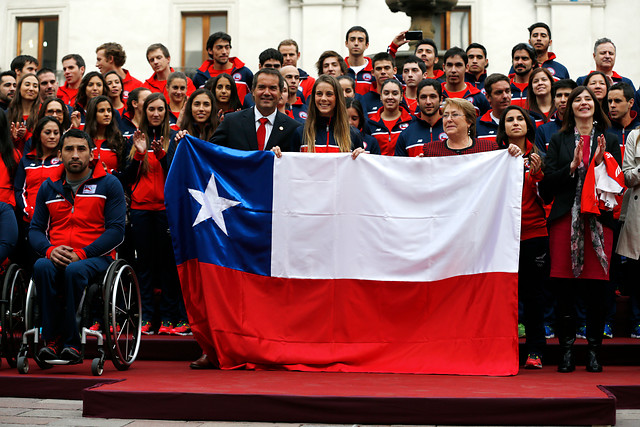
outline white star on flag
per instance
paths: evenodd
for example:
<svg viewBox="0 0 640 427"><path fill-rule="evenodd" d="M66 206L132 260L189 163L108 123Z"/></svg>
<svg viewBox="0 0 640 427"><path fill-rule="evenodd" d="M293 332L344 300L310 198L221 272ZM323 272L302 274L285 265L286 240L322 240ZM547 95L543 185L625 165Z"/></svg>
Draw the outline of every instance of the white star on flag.
<svg viewBox="0 0 640 427"><path fill-rule="evenodd" d="M219 196L217 188L214 174L212 173L207 186L204 192L194 189L188 188L190 195L201 205L201 207L193 224L193 227L209 218L213 219L217 226L228 236L225 222L222 213L223 211L240 203L239 201L231 200Z"/></svg>

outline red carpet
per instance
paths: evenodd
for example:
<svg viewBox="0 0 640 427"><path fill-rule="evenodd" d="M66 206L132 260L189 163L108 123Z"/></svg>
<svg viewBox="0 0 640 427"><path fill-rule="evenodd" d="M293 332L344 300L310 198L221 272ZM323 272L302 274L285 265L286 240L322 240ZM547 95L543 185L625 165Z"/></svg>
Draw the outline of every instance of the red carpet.
<svg viewBox="0 0 640 427"><path fill-rule="evenodd" d="M24 376L4 364L0 372L0 395L51 398L83 399L85 416L113 418L139 418L162 419L385 424L553 424L576 425L615 424L615 408L640 408L640 367L606 366L603 374L589 374L581 366L572 374L558 374L552 365L540 371L522 371L514 377L487 377L391 374L282 372L278 371L194 371L184 362L137 361L129 371L119 372L107 361L103 377L91 377L89 361L82 365L57 367L44 371L32 364L30 373Z"/></svg>

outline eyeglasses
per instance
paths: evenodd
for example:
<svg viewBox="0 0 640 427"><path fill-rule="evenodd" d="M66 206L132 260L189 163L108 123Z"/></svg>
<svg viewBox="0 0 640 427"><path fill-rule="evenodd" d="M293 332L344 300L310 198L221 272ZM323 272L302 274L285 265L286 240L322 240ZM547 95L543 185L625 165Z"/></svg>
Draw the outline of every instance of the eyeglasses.
<svg viewBox="0 0 640 427"><path fill-rule="evenodd" d="M442 117L443 119L447 119L450 118L454 120L457 119L464 116L462 115L464 114L456 113L444 113Z"/></svg>

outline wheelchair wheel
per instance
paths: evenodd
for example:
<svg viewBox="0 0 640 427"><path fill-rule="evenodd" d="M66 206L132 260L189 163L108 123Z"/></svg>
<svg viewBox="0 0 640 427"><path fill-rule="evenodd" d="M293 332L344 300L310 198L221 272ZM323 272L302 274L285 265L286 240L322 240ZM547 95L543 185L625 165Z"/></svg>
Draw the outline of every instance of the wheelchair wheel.
<svg viewBox="0 0 640 427"><path fill-rule="evenodd" d="M40 313L40 309L37 297L36 286L32 279L27 289L25 309L25 330L30 331L36 327L37 343L34 335L33 345L31 348L32 355L37 365L42 369L48 369L52 367L52 365L38 358L38 351L43 347L43 342L40 338L40 330L39 325L41 324ZM27 373L28 369L28 362L26 362L26 355L29 348L25 348L24 353L25 364L27 367L25 372L22 372L22 367L18 364L19 372L23 373Z"/></svg>
<svg viewBox="0 0 640 427"><path fill-rule="evenodd" d="M12 368L16 367L18 353L22 342L22 336L25 331L25 319L27 284L27 280L24 272L16 263L9 266L5 275L2 292L2 306L1 310L2 334L2 352L7 361Z"/></svg>
<svg viewBox="0 0 640 427"><path fill-rule="evenodd" d="M134 271L124 260L118 259L110 265L104 280L104 331L110 356L117 370L126 370L133 363L139 350L141 334L141 299L137 279Z"/></svg>

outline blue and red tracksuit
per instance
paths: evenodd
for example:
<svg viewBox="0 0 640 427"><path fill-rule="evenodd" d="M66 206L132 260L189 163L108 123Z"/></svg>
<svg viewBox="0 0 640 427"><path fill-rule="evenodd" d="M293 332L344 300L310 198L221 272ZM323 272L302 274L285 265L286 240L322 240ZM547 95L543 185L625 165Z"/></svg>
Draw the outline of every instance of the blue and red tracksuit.
<svg viewBox="0 0 640 427"><path fill-rule="evenodd" d="M539 151L543 158L546 154L550 140L553 134L559 132L562 126L562 121L554 113L548 122L537 127L535 137L535 144Z"/></svg>
<svg viewBox="0 0 640 427"><path fill-rule="evenodd" d="M424 145L436 141L442 141L448 138L443 128L443 123L441 118L432 126L426 121L416 116L406 129L400 133L396 143L395 152L394 156L415 157L422 153L424 149Z"/></svg>
<svg viewBox="0 0 640 427"><path fill-rule="evenodd" d="M73 89L69 87L66 81L62 86L60 86L57 92L56 96L63 101L66 105L70 106L74 106L76 104L76 100L78 89Z"/></svg>
<svg viewBox="0 0 640 427"><path fill-rule="evenodd" d="M122 97L123 95L123 100L126 104L126 101L130 92L139 87L143 86L142 82L132 76L127 69L122 69L125 74L123 81L123 90Z"/></svg>
<svg viewBox="0 0 640 427"><path fill-rule="evenodd" d="M617 135L619 140L622 157L623 159L624 157L626 140L629 133L634 129L640 126L640 119L636 111L630 111L631 121L625 128L618 122L612 119L611 119L611 126L608 131Z"/></svg>
<svg viewBox="0 0 640 427"><path fill-rule="evenodd" d="M362 139L362 144L365 151L371 154L375 154L380 155L381 153L380 147L378 141L372 136L368 134L363 131L360 131L360 135Z"/></svg>
<svg viewBox="0 0 640 427"><path fill-rule="evenodd" d="M253 79L253 73L247 68L243 62L236 57L230 57L229 62L232 67L224 70L216 70L214 67L214 61L211 59L204 62L196 72L196 74L193 79L193 83L196 88L203 87L207 80L220 74L226 73L232 76L236 85L239 100L243 100L245 97L251 90Z"/></svg>
<svg viewBox="0 0 640 427"><path fill-rule="evenodd" d="M514 75L509 75L510 79L510 84L511 88L512 98L511 104L519 106L525 109L528 109L527 97L528 87L528 83L516 83L514 79Z"/></svg>
<svg viewBox="0 0 640 427"><path fill-rule="evenodd" d="M334 124L330 118L318 117L316 124L315 153L340 153L340 148L335 139L334 132ZM303 143L304 130L304 126L299 126L294 132L292 139L292 151L297 152L307 152L307 145ZM356 148L363 148L362 138L359 130L352 126L350 127L351 147L351 152Z"/></svg>
<svg viewBox="0 0 640 427"><path fill-rule="evenodd" d="M401 104L400 109L401 114L399 119L395 123L391 129L388 129L387 126L381 117L385 107L382 107L368 119L368 125L372 136L378 141L382 155L393 156L396 148L396 143L402 131L408 128L413 118L412 114Z"/></svg>
<svg viewBox="0 0 640 427"><path fill-rule="evenodd" d="M43 338L48 341L58 335L62 336L65 345L78 346L80 340L75 315L83 291L98 274L105 271L114 257L116 247L123 241L126 216L126 205L123 188L116 178L106 173L101 166L92 171L90 177L74 192L63 176L55 181L48 179L43 183L38 194L35 211L29 233L29 240L34 250L43 257L35 263L33 276L38 292L42 317ZM50 258L53 250L60 245L71 246L79 259L62 268L54 264Z"/></svg>
<svg viewBox="0 0 640 427"><path fill-rule="evenodd" d="M299 122L303 124L306 120L308 116L307 113L307 106L299 96L294 103L290 104L286 112L291 113L290 117Z"/></svg>
<svg viewBox="0 0 640 427"><path fill-rule="evenodd" d="M36 203L36 197L39 189L44 181L48 178L55 180L59 179L64 169L62 164L56 153L51 155L44 159L38 159L35 148L32 151L24 155L18 164L14 182L16 207L18 211L22 213L23 221L28 222L32 221Z"/></svg>
<svg viewBox="0 0 640 427"><path fill-rule="evenodd" d="M618 72L613 71L611 78L614 84L615 83L620 82L624 82L630 85L633 89L635 92L635 87L632 81L628 78L622 76L617 73ZM587 75L579 77L576 81L577 85L579 86L584 85L584 82L590 73L591 73L595 70L591 70Z"/></svg>
<svg viewBox="0 0 640 427"><path fill-rule="evenodd" d="M147 88L153 92L160 93L164 95L166 100L169 101L169 94L167 88L166 89L167 80L157 80L157 73L155 73L141 85ZM187 97L189 97L196 89L191 79L187 76ZM175 71L172 67L169 72L173 73Z"/></svg>
<svg viewBox="0 0 640 427"><path fill-rule="evenodd" d="M485 93L484 88L484 82L487 76L487 72L483 72L480 76L476 78L477 77L473 74L469 73L465 73L465 82L472 84L475 87L483 93Z"/></svg>
<svg viewBox="0 0 640 427"><path fill-rule="evenodd" d="M376 90L371 90L362 96L361 102L365 116L365 118L370 118L382 107L382 103L380 99L380 95Z"/></svg>
<svg viewBox="0 0 640 427"><path fill-rule="evenodd" d="M494 141L496 140L497 133L498 127L498 122L495 121L492 115L492 110L490 110L476 120L476 132L477 138L488 139Z"/></svg>
<svg viewBox="0 0 640 427"><path fill-rule="evenodd" d="M313 86L316 80L307 73L307 72L300 68L298 68L299 76L300 80L299 85L299 92L302 91L302 99L304 103L306 100L312 92Z"/></svg>
<svg viewBox="0 0 640 427"><path fill-rule="evenodd" d="M442 83L442 90L443 98L459 98L466 99L474 105L477 116L480 117L490 109L490 106L486 97L483 93L470 83L466 83L466 88L461 91L455 92L448 92L446 89L446 83Z"/></svg>
<svg viewBox="0 0 640 427"><path fill-rule="evenodd" d="M359 94L364 95L372 90L372 85L375 80L373 74L372 60L368 57L364 57L366 63L365 67L356 74L353 69L349 65L349 57L345 57L345 61L349 67L346 75L354 79L356 83L355 92Z"/></svg>
<svg viewBox="0 0 640 427"><path fill-rule="evenodd" d="M108 143L105 143L106 140L102 139L94 139L95 147L93 151L94 161L93 163L102 167L103 162L110 173L118 172L120 168L119 167L118 154L110 147ZM129 153L122 153L122 155L126 155Z"/></svg>

